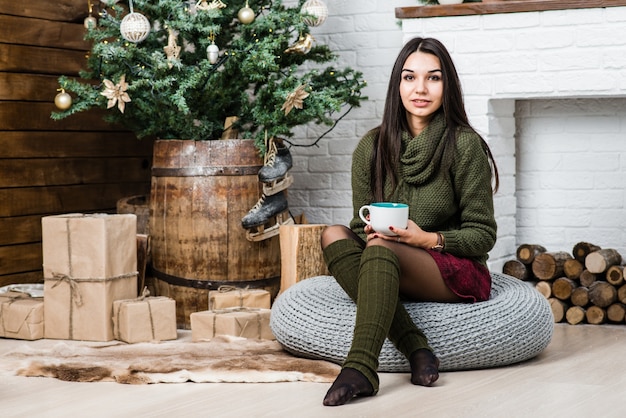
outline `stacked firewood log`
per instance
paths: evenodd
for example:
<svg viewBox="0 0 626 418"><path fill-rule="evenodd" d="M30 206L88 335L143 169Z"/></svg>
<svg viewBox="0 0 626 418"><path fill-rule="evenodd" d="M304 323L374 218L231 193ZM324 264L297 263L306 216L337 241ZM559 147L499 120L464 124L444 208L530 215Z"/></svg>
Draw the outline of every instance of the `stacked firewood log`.
<svg viewBox="0 0 626 418"><path fill-rule="evenodd" d="M582 323L595 324L611 323L622 324L626 322L626 282L624 278L624 259L616 249L604 248L585 242L579 242L573 248L572 253L564 251L549 252L543 246L534 244L525 244L518 247L515 259L504 262L503 273L534 284L535 288L550 301L555 322L566 322L573 325Z"/></svg>

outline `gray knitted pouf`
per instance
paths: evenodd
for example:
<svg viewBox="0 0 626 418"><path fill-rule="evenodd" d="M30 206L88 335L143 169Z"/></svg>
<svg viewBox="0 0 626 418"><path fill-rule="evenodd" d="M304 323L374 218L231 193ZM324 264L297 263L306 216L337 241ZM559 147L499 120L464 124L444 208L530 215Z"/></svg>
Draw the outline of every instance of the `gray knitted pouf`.
<svg viewBox="0 0 626 418"><path fill-rule="evenodd" d="M493 283L490 300L473 304L457 303L405 303L405 307L416 324L427 336L430 344L440 361L440 371L484 368L508 365L532 358L546 348L551 339L554 327L554 320L548 301L530 285L512 277L492 272ZM270 326L276 338L286 350L296 355L309 358L322 359L341 364L349 351L353 334L356 306L331 276L319 276L304 280L290 287L277 298L272 307ZM379 358L379 372L410 372L408 360L386 339Z"/></svg>

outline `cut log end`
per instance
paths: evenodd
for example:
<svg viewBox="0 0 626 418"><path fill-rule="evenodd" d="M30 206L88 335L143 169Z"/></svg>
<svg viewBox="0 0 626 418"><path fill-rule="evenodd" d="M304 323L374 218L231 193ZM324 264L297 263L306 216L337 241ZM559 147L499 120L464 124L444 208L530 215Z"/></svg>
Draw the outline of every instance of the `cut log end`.
<svg viewBox="0 0 626 418"><path fill-rule="evenodd" d="M566 312L566 321L572 325L576 325L584 322L586 317L586 311L583 307L577 306L573 306L568 308Z"/></svg>
<svg viewBox="0 0 626 418"><path fill-rule="evenodd" d="M622 260L620 253L616 250L612 249L603 249L591 253L586 256L585 261L585 267L591 272L596 274L605 273L609 267L620 264Z"/></svg>
<svg viewBox="0 0 626 418"><path fill-rule="evenodd" d="M537 255L541 253L546 252L546 248L540 245L532 244L523 244L518 247L517 252L517 259L524 264L531 265L534 259Z"/></svg>
<svg viewBox="0 0 626 418"><path fill-rule="evenodd" d="M563 301L556 298L551 298L548 300L552 311L555 324L563 321L565 317L565 314L568 308L568 304Z"/></svg>
<svg viewBox="0 0 626 418"><path fill-rule="evenodd" d="M617 291L618 297L618 301L622 303L626 304L626 284L624 284L620 286Z"/></svg>
<svg viewBox="0 0 626 418"><path fill-rule="evenodd" d="M508 260L503 266L503 273L516 278L523 281L528 280L530 276L526 265L521 262L517 260Z"/></svg>
<svg viewBox="0 0 626 418"><path fill-rule="evenodd" d="M535 284L535 289L547 299L551 298L552 296L552 285L550 282L546 281L540 281Z"/></svg>
<svg viewBox="0 0 626 418"><path fill-rule="evenodd" d="M550 280L563 275L563 268L565 261L572 258L570 254L566 252L545 252L536 256L532 264L532 271L535 277L541 280Z"/></svg>
<svg viewBox="0 0 626 418"><path fill-rule="evenodd" d="M626 305L622 303L618 302L611 305L607 308L607 317L608 321L615 323L624 323L626 316Z"/></svg>
<svg viewBox="0 0 626 418"><path fill-rule="evenodd" d="M589 287L600 278L595 274L586 269L584 269L579 278L580 285L585 287Z"/></svg>
<svg viewBox="0 0 626 418"><path fill-rule="evenodd" d="M561 300L568 301L571 297L572 293L574 289L578 286L573 280L566 277L562 277L557 279L553 281L552 290L553 296Z"/></svg>
<svg viewBox="0 0 626 418"><path fill-rule="evenodd" d="M598 246L587 242L578 242L573 248L572 253L575 259L584 264L586 256L592 252L602 249Z"/></svg>
<svg viewBox="0 0 626 418"><path fill-rule="evenodd" d="M592 304L602 308L605 308L612 304L616 302L618 298L618 292L616 288L612 285L606 282L602 281L598 281L589 286L589 299Z"/></svg>
<svg viewBox="0 0 626 418"><path fill-rule="evenodd" d="M615 265L610 267L606 272L606 281L615 286L621 286L624 282L624 266L620 265Z"/></svg>
<svg viewBox="0 0 626 418"><path fill-rule="evenodd" d="M574 305L582 307L588 306L589 302L589 291L587 287L580 286L573 290L570 298L570 302Z"/></svg>
<svg viewBox="0 0 626 418"><path fill-rule="evenodd" d="M605 309L597 306L590 306L586 312L586 317L587 323L595 325L599 325L605 323L607 319L607 314Z"/></svg>
<svg viewBox="0 0 626 418"><path fill-rule="evenodd" d="M572 279L578 279L584 269L584 264L579 261L575 259L569 259L564 262L563 270L566 277Z"/></svg>

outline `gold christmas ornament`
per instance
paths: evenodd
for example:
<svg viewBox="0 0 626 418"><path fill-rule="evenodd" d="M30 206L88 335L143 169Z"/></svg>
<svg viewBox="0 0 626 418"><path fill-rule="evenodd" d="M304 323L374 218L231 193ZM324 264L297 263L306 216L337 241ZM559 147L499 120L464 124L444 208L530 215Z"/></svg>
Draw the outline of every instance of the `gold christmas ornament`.
<svg viewBox="0 0 626 418"><path fill-rule="evenodd" d="M72 104L72 98L63 88L56 90L61 92L55 96L54 102L57 108L61 110L66 110L70 108Z"/></svg>
<svg viewBox="0 0 626 418"><path fill-rule="evenodd" d="M181 48L176 41L176 33L172 29L168 28L168 45L163 48L165 52L168 60L168 64L169 68L173 67L172 61L177 60L180 54Z"/></svg>
<svg viewBox="0 0 626 418"><path fill-rule="evenodd" d="M238 18L241 23L245 24L249 24L253 22L255 18L255 14L253 10L249 7L248 1L246 1L246 3L245 7L240 9L238 13Z"/></svg>
<svg viewBox="0 0 626 418"><path fill-rule="evenodd" d="M116 104L120 112L124 114L125 107L125 103L131 102L131 98L126 92L128 85L125 81L125 75L122 75L118 84L115 84L111 81L107 79L103 80L105 86L105 90L101 94L109 99L107 105L107 109L114 107Z"/></svg>
<svg viewBox="0 0 626 418"><path fill-rule="evenodd" d="M297 42L287 48L284 52L287 53L294 53L304 55L311 51L314 39L312 35L307 33L305 36L300 36Z"/></svg>
<svg viewBox="0 0 626 418"><path fill-rule="evenodd" d="M290 93L288 95L284 103L281 108L284 112L287 116L293 108L302 109L303 107L303 101L310 95L306 91L307 85L300 85Z"/></svg>
<svg viewBox="0 0 626 418"><path fill-rule="evenodd" d="M149 20L144 15L134 12L132 0L130 0L129 5L130 13L123 18L120 25L120 31L123 38L129 42L138 43L146 39L149 33L151 28Z"/></svg>
<svg viewBox="0 0 626 418"><path fill-rule="evenodd" d="M301 12L303 21L309 26L319 26L323 24L328 16L328 9L326 5L323 1L319 0L307 0L301 8Z"/></svg>

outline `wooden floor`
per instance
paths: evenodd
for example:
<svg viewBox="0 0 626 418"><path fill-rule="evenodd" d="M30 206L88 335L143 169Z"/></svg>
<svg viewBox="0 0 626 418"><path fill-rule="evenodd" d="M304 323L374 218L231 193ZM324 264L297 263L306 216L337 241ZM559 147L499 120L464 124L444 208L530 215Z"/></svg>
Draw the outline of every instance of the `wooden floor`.
<svg viewBox="0 0 626 418"><path fill-rule="evenodd" d="M482 417L566 417L571 418L584 417L601 418L626 416L626 325L577 325L557 324L552 342L542 354L526 363L495 369L442 373L435 387L427 388L410 385L407 374L381 374L381 388L377 397L360 399L342 407L322 407L321 401L329 385L316 383L232 384L197 383L130 386L114 383L71 383L45 378L11 377L0 381L0 416L5 417L212 417ZM13 349L19 342L12 340L0 340L0 354Z"/></svg>

